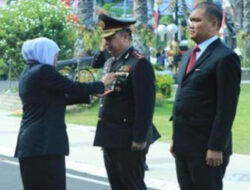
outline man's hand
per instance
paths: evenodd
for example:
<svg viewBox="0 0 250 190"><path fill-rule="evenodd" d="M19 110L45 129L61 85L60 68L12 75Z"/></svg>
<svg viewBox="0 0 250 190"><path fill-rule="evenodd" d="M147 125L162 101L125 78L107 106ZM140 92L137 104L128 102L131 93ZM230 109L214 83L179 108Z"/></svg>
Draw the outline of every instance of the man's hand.
<svg viewBox="0 0 250 190"><path fill-rule="evenodd" d="M112 73L105 74L102 79L102 83L103 82L105 87L111 85L114 81L115 83L116 77L116 76L114 72L110 72Z"/></svg>
<svg viewBox="0 0 250 190"><path fill-rule="evenodd" d="M132 141L131 151L142 151L144 148L145 150L145 148L147 144L147 142L137 143L139 142Z"/></svg>
<svg viewBox="0 0 250 190"><path fill-rule="evenodd" d="M174 158L176 155L174 149L173 141L170 146L170 152Z"/></svg>
<svg viewBox="0 0 250 190"><path fill-rule="evenodd" d="M206 155L206 161L207 165L214 167L220 166L223 162L223 155L222 151L210 150L209 148Z"/></svg>
<svg viewBox="0 0 250 190"><path fill-rule="evenodd" d="M100 51L104 51L106 48L106 40L103 38L100 45Z"/></svg>

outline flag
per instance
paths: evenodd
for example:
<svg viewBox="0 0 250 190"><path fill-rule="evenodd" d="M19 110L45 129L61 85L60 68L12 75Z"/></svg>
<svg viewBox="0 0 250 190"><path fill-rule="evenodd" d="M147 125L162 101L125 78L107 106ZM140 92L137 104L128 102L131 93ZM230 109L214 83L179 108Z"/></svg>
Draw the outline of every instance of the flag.
<svg viewBox="0 0 250 190"><path fill-rule="evenodd" d="M223 16L221 26L219 32L221 38L223 39L224 37L224 30L226 26L226 8L230 8L231 6L231 5L228 0L223 0L222 2Z"/></svg>
<svg viewBox="0 0 250 190"><path fill-rule="evenodd" d="M133 0L133 16L135 19L136 15L136 0Z"/></svg>
<svg viewBox="0 0 250 190"><path fill-rule="evenodd" d="M193 3L193 8L195 8L199 2L199 0L194 0Z"/></svg>
<svg viewBox="0 0 250 190"><path fill-rule="evenodd" d="M221 26L219 32L221 38L223 39L224 37L224 33L226 18L226 11L227 10L223 9L223 16Z"/></svg>
<svg viewBox="0 0 250 190"><path fill-rule="evenodd" d="M154 3L154 28L155 30L158 26L159 20L159 13L158 6L155 0Z"/></svg>

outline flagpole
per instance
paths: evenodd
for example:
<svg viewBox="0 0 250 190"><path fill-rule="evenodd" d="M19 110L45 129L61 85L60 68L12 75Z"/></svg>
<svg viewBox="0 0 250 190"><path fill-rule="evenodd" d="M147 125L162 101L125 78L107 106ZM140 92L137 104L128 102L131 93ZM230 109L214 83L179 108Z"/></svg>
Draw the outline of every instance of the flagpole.
<svg viewBox="0 0 250 190"><path fill-rule="evenodd" d="M178 0L176 0L175 7L175 23L178 28ZM175 41L178 42L178 29L177 32L175 34Z"/></svg>
<svg viewBox="0 0 250 190"><path fill-rule="evenodd" d="M126 18L127 13L126 12L127 4L127 0L124 0L124 16L122 17Z"/></svg>

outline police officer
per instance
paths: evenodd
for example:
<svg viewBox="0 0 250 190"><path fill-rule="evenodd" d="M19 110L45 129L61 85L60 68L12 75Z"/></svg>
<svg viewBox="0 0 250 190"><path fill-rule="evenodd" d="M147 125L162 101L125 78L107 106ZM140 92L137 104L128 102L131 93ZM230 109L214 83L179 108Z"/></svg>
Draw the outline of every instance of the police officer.
<svg viewBox="0 0 250 190"><path fill-rule="evenodd" d="M94 141L94 145L103 147L104 159L105 165L110 183L113 190L142 190L146 189L144 181L144 164L145 154L148 147L154 140L153 135L152 119L154 110L155 96L155 78L152 65L140 54L135 50L131 44L132 39L130 26L136 22L133 20L122 20L114 18L101 14L99 20L103 30L102 36L106 42L106 49L112 56L104 63L104 73L115 72L117 76L116 83L110 87L114 91L101 99L98 124Z"/></svg>

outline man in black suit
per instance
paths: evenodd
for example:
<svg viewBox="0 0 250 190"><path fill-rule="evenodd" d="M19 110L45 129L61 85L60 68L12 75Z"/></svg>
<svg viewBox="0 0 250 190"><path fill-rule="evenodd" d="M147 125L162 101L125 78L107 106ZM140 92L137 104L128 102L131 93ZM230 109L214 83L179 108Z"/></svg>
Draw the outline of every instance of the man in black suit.
<svg viewBox="0 0 250 190"><path fill-rule="evenodd" d="M178 75L178 88L173 110L173 145L170 150L175 157L178 181L182 190L222 190L222 181L232 150L232 139L231 128L235 116L240 88L241 73L240 62L238 56L221 42L218 35L222 19L222 11L218 6L212 3L200 3L192 12L190 18L190 37L196 44L195 48L191 49L184 55Z"/></svg>
<svg viewBox="0 0 250 190"><path fill-rule="evenodd" d="M111 55L104 65L104 73L115 72L117 76L117 80L114 86L110 86L115 90L101 99L98 124L94 141L94 145L103 147L104 159L105 165L110 183L113 190L143 190L147 188L144 182L144 167L145 151L149 145L153 140L153 134L152 119L154 110L155 94L155 78L152 65L141 55L135 50L131 44L131 32L130 25L135 23L135 21L127 21L113 18L103 14L98 17L103 28L103 37L106 41L106 48Z"/></svg>
<svg viewBox="0 0 250 190"><path fill-rule="evenodd" d="M99 94L104 92L104 86L110 85L114 79L114 74L104 76L104 82L84 83L74 82L64 77L57 72L54 67L56 63L58 53L60 49L55 42L47 38L42 37L26 41L22 47L22 54L27 63L23 71L20 76L19 83L19 95L21 99L23 107L23 114L16 147L15 156L19 158L21 175L23 183L24 190L66 190L65 163L65 155L69 155L69 146L64 116L65 116L65 105L80 103L89 103L89 94Z"/></svg>

